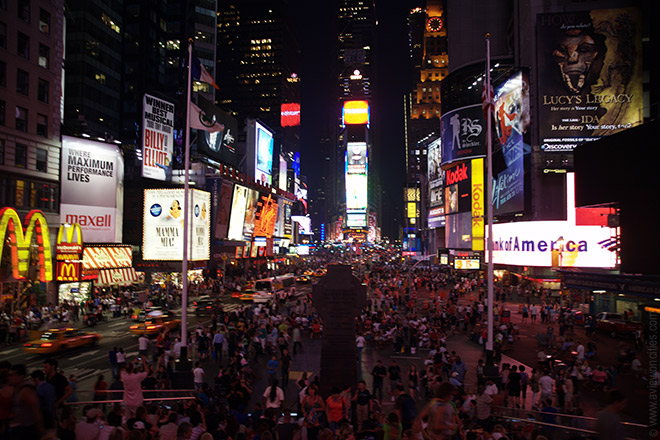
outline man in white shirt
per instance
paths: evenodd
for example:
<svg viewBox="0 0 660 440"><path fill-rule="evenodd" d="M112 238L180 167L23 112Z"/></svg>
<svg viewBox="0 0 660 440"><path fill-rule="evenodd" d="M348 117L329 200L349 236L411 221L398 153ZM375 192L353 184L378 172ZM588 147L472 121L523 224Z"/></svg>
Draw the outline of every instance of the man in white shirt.
<svg viewBox="0 0 660 440"><path fill-rule="evenodd" d="M549 375L549 371L545 371L543 376L539 380L539 384L541 388L541 403L547 399L552 399L553 390L554 386L554 379Z"/></svg>
<svg viewBox="0 0 660 440"><path fill-rule="evenodd" d="M358 361L358 365L362 365L362 352L366 342L366 340L362 334L358 334L356 338L357 353Z"/></svg>
<svg viewBox="0 0 660 440"><path fill-rule="evenodd" d="M585 348L581 341L579 341L576 349L577 353L577 360L580 364L583 360L584 361L585 352Z"/></svg>
<svg viewBox="0 0 660 440"><path fill-rule="evenodd" d="M149 340L146 336L146 335L142 334L138 339L139 350L139 354L142 356L146 356L148 350Z"/></svg>
<svg viewBox="0 0 660 440"><path fill-rule="evenodd" d="M193 371L195 389L196 391L200 391L201 390L204 379L205 372L204 371L201 367L201 363L197 361L196 366L196 367Z"/></svg>

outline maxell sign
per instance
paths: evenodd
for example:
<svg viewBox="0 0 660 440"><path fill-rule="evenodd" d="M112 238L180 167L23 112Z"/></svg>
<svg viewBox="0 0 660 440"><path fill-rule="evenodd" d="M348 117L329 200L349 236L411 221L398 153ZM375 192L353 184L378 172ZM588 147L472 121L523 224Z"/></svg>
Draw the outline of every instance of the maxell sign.
<svg viewBox="0 0 660 440"><path fill-rule="evenodd" d="M109 243L122 242L121 220L123 207L123 179L124 163L120 150L116 145L65 136L62 138L62 157L61 168L62 184L60 214L60 223L78 223L83 231L86 243Z"/></svg>

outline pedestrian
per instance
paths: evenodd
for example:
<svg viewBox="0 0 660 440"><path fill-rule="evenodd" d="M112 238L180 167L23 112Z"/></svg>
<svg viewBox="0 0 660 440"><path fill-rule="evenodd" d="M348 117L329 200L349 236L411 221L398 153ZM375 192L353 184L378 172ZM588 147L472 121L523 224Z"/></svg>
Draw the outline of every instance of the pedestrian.
<svg viewBox="0 0 660 440"><path fill-rule="evenodd" d="M374 367L371 372L373 379L373 395L377 397L380 402L382 402L383 393L383 389L384 379L387 374L387 371L381 360L379 359Z"/></svg>
<svg viewBox="0 0 660 440"><path fill-rule="evenodd" d="M300 327L299 325L295 325L292 332L293 348L293 355L297 354L298 350L302 351L302 339Z"/></svg>
<svg viewBox="0 0 660 440"><path fill-rule="evenodd" d="M127 412L126 417L129 418L134 416L138 407L142 405L144 401L144 397L142 391L141 383L147 376L146 368L147 368L146 360L143 356L141 360L142 363L143 371L139 372L137 370L137 359L135 363L131 362L127 363L124 370L122 370L120 374L124 389L123 398L123 402Z"/></svg>
<svg viewBox="0 0 660 440"><path fill-rule="evenodd" d="M457 415L455 408L450 402L452 397L456 391L456 387L447 382L443 382L435 388L435 397L416 417L412 430L425 438L433 440L448 440L453 439L458 430ZM426 428L423 424L426 419Z"/></svg>
<svg viewBox="0 0 660 440"><path fill-rule="evenodd" d="M275 354L273 354L270 359L267 363L266 367L271 381L276 378L277 372L279 368L279 363Z"/></svg>
<svg viewBox="0 0 660 440"><path fill-rule="evenodd" d="M198 392L200 391L204 382L205 371L204 370L201 366L201 362L197 361L194 370L193 368L193 373L195 390Z"/></svg>
<svg viewBox="0 0 660 440"><path fill-rule="evenodd" d="M6 437L10 440L22 440L43 438L46 433L43 421L38 393L35 387L26 379L27 373L25 365L21 364L13 364L10 369L7 378L8 384L14 388L14 394L11 400L11 412L14 416L10 431Z"/></svg>
<svg viewBox="0 0 660 440"><path fill-rule="evenodd" d="M108 352L108 356L111 369L111 374L112 378L118 377L119 373L119 369L117 359L117 347L115 346Z"/></svg>
<svg viewBox="0 0 660 440"><path fill-rule="evenodd" d="M392 362L388 369L389 378L390 382L390 386L389 393L393 402L394 402L395 398L395 393L396 385L400 383L401 379L401 369L396 360L392 360Z"/></svg>
<svg viewBox="0 0 660 440"><path fill-rule="evenodd" d="M263 398L263 404L267 409L270 408L277 410L278 418L285 398L283 390L278 385L278 379L273 379L270 384L265 390L262 396Z"/></svg>
<svg viewBox="0 0 660 440"><path fill-rule="evenodd" d="M621 390L613 389L607 394L607 406L601 411L597 415L596 429L599 435L599 439L604 440L621 440L625 438L625 434L620 413L625 407L627 403L626 395Z"/></svg>
<svg viewBox="0 0 660 440"><path fill-rule="evenodd" d="M217 364L222 365L223 346L225 341L224 335L219 328L215 333L213 339L212 344L213 342L214 356Z"/></svg>
<svg viewBox="0 0 660 440"><path fill-rule="evenodd" d="M520 408L521 379L521 376L516 365L511 366L511 371L508 376L508 380L506 386L510 400L511 406L514 408Z"/></svg>
<svg viewBox="0 0 660 440"><path fill-rule="evenodd" d="M55 389L57 399L55 405L56 409L60 407L73 392L73 390L65 376L57 371L58 361L52 358L44 360L44 372L46 381L52 385Z"/></svg>
<svg viewBox="0 0 660 440"><path fill-rule="evenodd" d="M307 393L302 402L302 408L304 423L307 430L307 440L317 440L326 407L324 400L318 395L318 386L314 383L307 387Z"/></svg>
<svg viewBox="0 0 660 440"><path fill-rule="evenodd" d="M335 386L332 388L331 395L326 400L326 409L329 427L333 434L337 431L342 420L348 420L348 404L345 399L340 393L339 387Z"/></svg>
<svg viewBox="0 0 660 440"><path fill-rule="evenodd" d="M289 375L292 359L288 352L288 348L283 348L280 358L280 364L282 383L283 387L287 387L289 382Z"/></svg>
<svg viewBox="0 0 660 440"><path fill-rule="evenodd" d="M416 408L414 398L409 394L405 393L403 384L398 384L396 388L397 395L394 409L402 425L403 431L411 429L416 416Z"/></svg>
<svg viewBox="0 0 660 440"><path fill-rule="evenodd" d="M408 380L409 392L410 396L414 399L422 396L419 396L419 375L415 364L411 364L408 374ZM402 420L404 419L399 419Z"/></svg>
<svg viewBox="0 0 660 440"><path fill-rule="evenodd" d="M121 370L125 368L126 364L126 355L124 352L123 348L120 347L118 351L116 352L117 366L118 372L117 376L119 377L120 373Z"/></svg>
<svg viewBox="0 0 660 440"><path fill-rule="evenodd" d="M366 340L362 334L363 333L358 333L357 338L356 336L357 357L357 361L359 366L363 365L362 364L362 352L366 343Z"/></svg>
<svg viewBox="0 0 660 440"><path fill-rule="evenodd" d="M371 394L366 387L366 382L362 380L358 382L358 386L352 398L352 402L356 403L355 411L356 409L356 415L357 423L356 425L358 430L362 430L364 421L368 419L370 414L372 398L371 400Z"/></svg>

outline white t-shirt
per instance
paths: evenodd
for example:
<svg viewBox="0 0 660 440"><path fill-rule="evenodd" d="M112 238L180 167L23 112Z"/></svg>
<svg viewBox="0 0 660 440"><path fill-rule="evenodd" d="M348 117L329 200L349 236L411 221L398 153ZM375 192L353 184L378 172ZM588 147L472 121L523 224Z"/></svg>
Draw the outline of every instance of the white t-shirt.
<svg viewBox="0 0 660 440"><path fill-rule="evenodd" d="M139 346L139 350L142 351L146 351L148 348L149 340L146 336L142 335L144 336L140 336L138 340Z"/></svg>
<svg viewBox="0 0 660 440"><path fill-rule="evenodd" d="M77 423L75 428L76 438L82 439L97 440L99 437L101 421L97 420L92 423L87 423L87 419L83 419L83 420Z"/></svg>
<svg viewBox="0 0 660 440"><path fill-rule="evenodd" d="M126 362L126 358L125 353L119 352L116 353L117 362L120 363L124 363Z"/></svg>
<svg viewBox="0 0 660 440"><path fill-rule="evenodd" d="M199 384L203 383L204 374L204 370L200 367L198 367L193 370L194 380L194 382Z"/></svg>
<svg viewBox="0 0 660 440"><path fill-rule="evenodd" d="M365 342L366 342L364 337L362 336L358 336L356 339L356 344L358 348L362 348L365 346Z"/></svg>
<svg viewBox="0 0 660 440"><path fill-rule="evenodd" d="M263 396L266 400L266 408L280 408L281 404L284 399L284 395L283 390L279 387L276 388L276 394L275 399L271 402L270 397L271 388L269 385L264 392Z"/></svg>
<svg viewBox="0 0 660 440"><path fill-rule="evenodd" d="M542 393L547 394L552 393L554 382L554 378L553 380L550 376L544 375L539 380L539 385L540 383Z"/></svg>
<svg viewBox="0 0 660 440"><path fill-rule="evenodd" d="M577 354L577 359L581 360L584 359L585 349L585 347L581 344L580 343L577 347L577 351L578 355Z"/></svg>
<svg viewBox="0 0 660 440"><path fill-rule="evenodd" d="M498 394L498 389L496 385L494 384L490 384L485 387L484 394L490 395L494 395Z"/></svg>

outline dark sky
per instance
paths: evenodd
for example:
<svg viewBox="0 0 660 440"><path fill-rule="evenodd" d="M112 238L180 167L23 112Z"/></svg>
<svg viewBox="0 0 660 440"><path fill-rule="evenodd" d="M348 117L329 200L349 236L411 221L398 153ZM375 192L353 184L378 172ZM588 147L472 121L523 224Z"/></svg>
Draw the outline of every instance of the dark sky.
<svg viewBox="0 0 660 440"><path fill-rule="evenodd" d="M376 13L378 21L375 51L375 67L372 80L374 95L372 99L372 135L373 155L370 170L378 173L383 186L382 203L383 210L380 222L384 235L394 238L398 236L398 229L402 216L402 189L405 179L403 96L409 89L409 62L407 42L406 17L409 7L409 1L381 1L376 4ZM301 172L307 174L312 198L320 182L319 176L322 171L319 139L329 133L332 124L336 124L338 107L332 98L337 83L335 74L329 68L335 59L334 46L336 38L334 19L336 12L334 2L313 2L293 1L299 6L296 11L302 54L301 76L302 80L301 101Z"/></svg>

